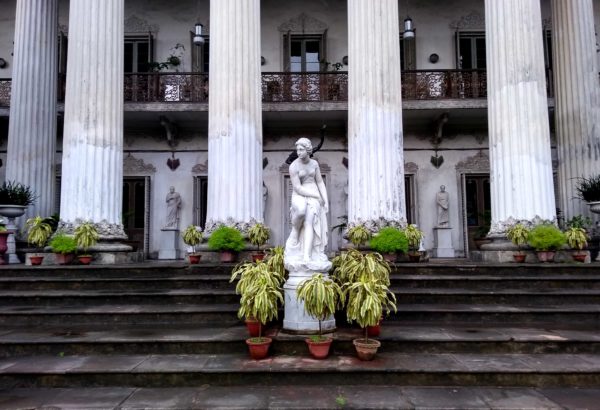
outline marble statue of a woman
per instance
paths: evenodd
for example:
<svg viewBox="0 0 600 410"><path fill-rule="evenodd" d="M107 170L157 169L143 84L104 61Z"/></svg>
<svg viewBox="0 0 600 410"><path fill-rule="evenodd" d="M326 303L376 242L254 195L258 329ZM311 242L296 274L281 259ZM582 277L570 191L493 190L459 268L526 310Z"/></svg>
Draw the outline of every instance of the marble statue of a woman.
<svg viewBox="0 0 600 410"><path fill-rule="evenodd" d="M298 158L293 161L288 169L293 190L291 200L290 216L292 229L285 246L284 261L287 269L291 271L307 269L315 271L326 271L332 266L325 253L328 237L327 219L328 207L328 196L317 161L311 159L312 145L309 139L301 138L295 143Z"/></svg>

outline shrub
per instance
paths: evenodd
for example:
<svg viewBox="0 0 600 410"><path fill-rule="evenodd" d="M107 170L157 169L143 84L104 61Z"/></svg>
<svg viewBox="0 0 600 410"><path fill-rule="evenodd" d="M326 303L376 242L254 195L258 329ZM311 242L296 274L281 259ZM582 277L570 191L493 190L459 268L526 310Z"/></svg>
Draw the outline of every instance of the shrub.
<svg viewBox="0 0 600 410"><path fill-rule="evenodd" d="M77 226L74 232L74 238L78 246L82 248L86 252L88 248L95 245L99 239L99 235L97 230L93 223L89 222L84 222Z"/></svg>
<svg viewBox="0 0 600 410"><path fill-rule="evenodd" d="M532 229L528 236L528 243L537 251L545 251L556 250L562 247L566 242L565 236L556 226L549 224L542 224L544 225L539 225Z"/></svg>
<svg viewBox="0 0 600 410"><path fill-rule="evenodd" d="M244 239L240 231L234 228L225 226L221 226L212 233L208 241L208 248L215 251L221 251L225 250L238 252L244 249L245 245Z"/></svg>
<svg viewBox="0 0 600 410"><path fill-rule="evenodd" d="M580 228L585 229L591 226L593 220L589 217L584 216L580 215L577 215L572 218L568 220L567 220L565 224L567 228Z"/></svg>
<svg viewBox="0 0 600 410"><path fill-rule="evenodd" d="M587 178L582 177L578 179L576 189L578 197L583 200L587 202L593 202L600 201L600 174L594 175Z"/></svg>
<svg viewBox="0 0 600 410"><path fill-rule="evenodd" d="M194 248L194 251L197 245L201 243L203 236L202 229L198 226L190 225L184 230L182 238L185 244Z"/></svg>
<svg viewBox="0 0 600 410"><path fill-rule="evenodd" d="M416 251L419 249L421 241L425 234L414 224L410 224L404 231L404 233L407 239L409 248L414 251Z"/></svg>
<svg viewBox="0 0 600 410"><path fill-rule="evenodd" d="M530 231L528 228L520 223L518 223L510 227L507 231L507 238L515 245L520 249L522 245L524 245L527 243Z"/></svg>
<svg viewBox="0 0 600 410"><path fill-rule="evenodd" d="M265 225L261 223L255 223L248 231L248 238L250 243L257 246L260 251L260 246L264 245L268 241L270 237L270 232L269 228Z"/></svg>
<svg viewBox="0 0 600 410"><path fill-rule="evenodd" d="M51 240L49 244L51 248L54 253L65 254L75 253L77 249L77 244L74 238L65 234L58 234Z"/></svg>
<svg viewBox="0 0 600 410"><path fill-rule="evenodd" d="M380 230L370 241L370 247L377 252L384 253L394 253L401 252L406 253L408 250L408 241L405 234L397 228L389 227Z"/></svg>
<svg viewBox="0 0 600 410"><path fill-rule="evenodd" d="M0 204L7 205L14 205L27 206L34 203L35 197L33 192L30 187L22 184L11 181L5 181L0 187Z"/></svg>
<svg viewBox="0 0 600 410"><path fill-rule="evenodd" d="M27 220L26 225L28 229L28 234L27 239L28 243L32 244L40 248L44 246L52 233L52 226L46 222L41 216L37 216Z"/></svg>
<svg viewBox="0 0 600 410"><path fill-rule="evenodd" d="M587 241L588 237L585 229L576 227L572 227L565 231L565 236L568 246L572 249L576 249L580 250L584 249L587 245Z"/></svg>
<svg viewBox="0 0 600 410"><path fill-rule="evenodd" d="M371 238L371 233L364 225L360 224L349 229L347 233L348 239L352 242L355 247L357 247L366 242Z"/></svg>

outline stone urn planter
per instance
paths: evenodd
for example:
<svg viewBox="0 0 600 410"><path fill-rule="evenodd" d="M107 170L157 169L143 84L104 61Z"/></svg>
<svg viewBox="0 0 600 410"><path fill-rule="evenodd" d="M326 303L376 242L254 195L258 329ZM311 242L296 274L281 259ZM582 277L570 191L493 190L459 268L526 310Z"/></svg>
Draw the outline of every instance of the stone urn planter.
<svg viewBox="0 0 600 410"><path fill-rule="evenodd" d="M588 202L588 204L592 213L600 214L600 201L597 201L593 202Z"/></svg>
<svg viewBox="0 0 600 410"><path fill-rule="evenodd" d="M8 252L6 260L4 259L5 263L20 263L16 255L16 249L15 232L17 232L17 227L15 223L15 218L22 216L25 212L28 206L18 205L12 205L0 204L0 215L8 219L8 223L6 224L7 232L7 239L6 244L8 249L3 252Z"/></svg>

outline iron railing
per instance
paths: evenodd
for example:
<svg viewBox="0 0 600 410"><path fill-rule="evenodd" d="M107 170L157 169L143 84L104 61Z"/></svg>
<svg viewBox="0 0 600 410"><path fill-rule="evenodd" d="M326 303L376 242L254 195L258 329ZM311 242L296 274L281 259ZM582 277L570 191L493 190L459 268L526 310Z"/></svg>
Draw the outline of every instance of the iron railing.
<svg viewBox="0 0 600 410"><path fill-rule="evenodd" d="M263 72L262 77L262 101L270 103L325 102L348 101L348 72L307 72L301 73L279 72ZM125 73L124 78L124 102L165 103L207 103L209 94L209 73L180 73ZM408 100L478 99L487 97L487 75L485 70L410 70L402 72L402 98ZM0 106L10 106L11 79L0 79ZM66 77L60 74L58 88L58 100L64 102ZM553 96L552 72L547 69L547 90L549 98Z"/></svg>

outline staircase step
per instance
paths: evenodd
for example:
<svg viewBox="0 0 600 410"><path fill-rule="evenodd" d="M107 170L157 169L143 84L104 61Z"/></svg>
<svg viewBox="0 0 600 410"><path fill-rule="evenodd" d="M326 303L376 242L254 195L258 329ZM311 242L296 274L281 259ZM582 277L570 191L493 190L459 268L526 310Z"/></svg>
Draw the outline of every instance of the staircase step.
<svg viewBox="0 0 600 410"><path fill-rule="evenodd" d="M38 327L34 329L0 329L0 357L11 357L45 354L49 355L129 354L205 354L242 353L247 350L244 340L248 337L246 328L240 325L225 327L200 327L196 326L160 327L129 326L115 329L84 327ZM600 353L600 335L597 330L581 328L571 329L552 328L502 327L450 326L442 324L413 326L383 321L381 335L376 338L382 342L381 352L452 353ZM287 355L302 354L306 352L305 337L282 333L278 327L266 327L265 334L275 339L272 349L274 353ZM359 328L340 328L331 336L336 340L332 346L334 354L353 354L352 340L363 336Z"/></svg>
<svg viewBox="0 0 600 410"><path fill-rule="evenodd" d="M457 386L486 385L500 386L591 387L600 385L600 355L586 354L485 354L464 353L442 354L396 353L379 353L372 362L363 362L352 356L332 356L325 360L315 360L306 356L275 356L259 361L250 360L246 354L194 355L135 355L35 356L0 359L0 385L6 387L51 387L104 386L161 387L215 385L315 385L320 384L332 386L351 384L357 380L364 384L380 385Z"/></svg>
<svg viewBox="0 0 600 410"><path fill-rule="evenodd" d="M533 409L594 408L600 399L600 389L560 388L545 388L539 389L507 387L502 388L488 387L458 387L454 386L424 387L386 385L380 386L350 385L333 388L329 386L247 386L241 387L203 386L199 388L130 388L126 387L69 389L63 388L20 388L0 391L4 399L1 403L8 408L52 408L103 409L111 408L134 409L188 409L200 407L206 409L271 409L280 408L333 409L347 408L364 409L388 409L411 408L446 409L450 407L458 409L480 409L501 408L507 410L528 408Z"/></svg>
<svg viewBox="0 0 600 410"><path fill-rule="evenodd" d="M490 409L520 410L524 408L533 409L593 409L600 401L600 388L535 388L509 387L471 387L449 386L427 387L387 385L376 386L368 385L320 386L218 386L207 385L202 387L170 388L98 387L94 388L20 388L0 390L1 405L6 408L74 408L83 410L90 409L167 409L171 408L184 409L200 408L207 409L268 409L293 408L335 410L342 408L363 409L409 409L413 408L446 409L450 408L479 410Z"/></svg>
<svg viewBox="0 0 600 410"><path fill-rule="evenodd" d="M47 307L35 305L21 306L0 306L0 326L28 326L61 325L67 323L71 325L112 324L112 325L133 324L141 325L146 324L166 324L173 323L213 325L218 324L232 324L239 323L237 316L238 304L211 304L197 305L193 304L163 305L154 304L142 305L127 304L119 305L106 304L104 305L74 306L70 305Z"/></svg>
<svg viewBox="0 0 600 410"><path fill-rule="evenodd" d="M527 289L538 290L559 288L564 289L600 289L600 276L589 273L585 275L577 274L557 274L551 275L543 274L528 275L485 275L481 274L461 275L445 274L447 275L431 274L414 275L410 274L391 274L390 279L392 286L399 287L424 288L441 288L450 289L457 288L491 290L508 288L509 289Z"/></svg>

